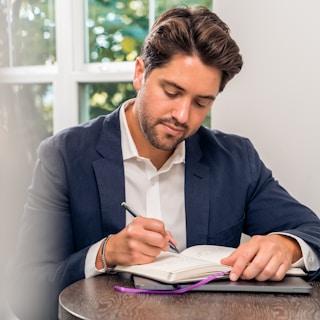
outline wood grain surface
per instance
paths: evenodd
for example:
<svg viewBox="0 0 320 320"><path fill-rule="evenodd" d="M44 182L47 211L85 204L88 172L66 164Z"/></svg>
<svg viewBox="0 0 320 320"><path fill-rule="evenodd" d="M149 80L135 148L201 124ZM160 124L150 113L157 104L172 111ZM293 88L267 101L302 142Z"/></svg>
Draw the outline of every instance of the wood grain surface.
<svg viewBox="0 0 320 320"><path fill-rule="evenodd" d="M121 278L115 275L105 275L78 281L67 288L60 293L59 319L63 320L78 319L85 319L96 320L100 319L151 320L201 319L242 320L272 320L320 320L320 282L312 282L313 288L312 293L307 295L301 294L242 293L191 292L179 295L128 294L115 291L113 285L131 286L131 282L127 279Z"/></svg>

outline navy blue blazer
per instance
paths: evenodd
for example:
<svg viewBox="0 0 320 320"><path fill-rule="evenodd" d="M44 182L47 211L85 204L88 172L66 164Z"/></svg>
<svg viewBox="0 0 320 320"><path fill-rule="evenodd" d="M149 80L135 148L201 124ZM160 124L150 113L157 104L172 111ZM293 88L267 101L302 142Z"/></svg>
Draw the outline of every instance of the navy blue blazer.
<svg viewBox="0 0 320 320"><path fill-rule="evenodd" d="M119 232L125 225L125 210L120 205L125 198L124 172L120 134L119 109L109 115L100 117L89 122L63 131L45 140L38 149L38 160L24 213L17 257L15 279L20 287L23 283L28 291L31 284L36 288L34 296L22 293L24 300L28 295L29 305L38 301L45 305L47 300L56 303L58 294L64 287L84 277L84 268L86 255L90 246L109 234ZM260 159L258 154L248 139L201 127L193 136L186 140L185 183L185 202L187 237L187 246L206 244L238 247L242 232L251 236L258 234L262 235L278 231L291 233L303 239L320 254L320 220L312 211L291 197L278 183ZM313 275L319 277L320 271Z"/></svg>

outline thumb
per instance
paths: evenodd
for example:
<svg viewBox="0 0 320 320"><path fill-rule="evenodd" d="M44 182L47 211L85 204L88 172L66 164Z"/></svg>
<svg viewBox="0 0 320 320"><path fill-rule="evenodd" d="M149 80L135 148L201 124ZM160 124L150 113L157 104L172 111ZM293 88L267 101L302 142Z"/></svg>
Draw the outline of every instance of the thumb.
<svg viewBox="0 0 320 320"><path fill-rule="evenodd" d="M170 231L166 230L166 234L168 242L169 241L173 243L171 244L174 244L176 247L177 243L175 239L174 239Z"/></svg>

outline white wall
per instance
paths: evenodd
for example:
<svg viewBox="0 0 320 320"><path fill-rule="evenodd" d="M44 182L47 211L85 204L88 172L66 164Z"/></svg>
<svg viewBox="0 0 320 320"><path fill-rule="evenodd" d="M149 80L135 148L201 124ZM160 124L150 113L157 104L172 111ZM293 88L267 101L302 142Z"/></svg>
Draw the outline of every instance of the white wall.
<svg viewBox="0 0 320 320"><path fill-rule="evenodd" d="M227 86L225 90L218 98L213 108L213 127L228 132L236 133L250 138L268 167L272 169L274 176L290 193L320 215L320 86L320 0L306 0L302 1L292 0L215 0L213 9L229 26L233 37L239 45L244 59L244 68Z"/></svg>

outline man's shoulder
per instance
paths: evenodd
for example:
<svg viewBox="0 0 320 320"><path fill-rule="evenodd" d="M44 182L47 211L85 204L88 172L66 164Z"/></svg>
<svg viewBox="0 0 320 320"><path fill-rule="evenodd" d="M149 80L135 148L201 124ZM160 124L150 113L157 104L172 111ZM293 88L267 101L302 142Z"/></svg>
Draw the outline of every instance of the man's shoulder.
<svg viewBox="0 0 320 320"><path fill-rule="evenodd" d="M103 124L105 117L100 117L81 124L63 129L52 136L49 137L42 141L39 148L53 147L60 148L64 146L67 146L76 148L80 146L80 144L86 141L93 140L99 133Z"/></svg>
<svg viewBox="0 0 320 320"><path fill-rule="evenodd" d="M210 129L206 127L202 126L197 132L199 144L206 150L212 148L224 150L230 150L238 149L242 150L243 148L247 149L248 145L252 145L251 144L250 140L246 137L239 135L231 133L227 133L216 129Z"/></svg>
<svg viewBox="0 0 320 320"><path fill-rule="evenodd" d="M42 141L39 147L39 152L49 152L49 150L57 152L68 153L74 153L81 152L84 150L88 151L95 148L102 135L105 128L109 128L113 126L115 128L119 125L119 121L116 121L117 113L113 112L112 114L100 116L88 121L75 126L70 127L62 130L58 132L54 135Z"/></svg>
<svg viewBox="0 0 320 320"><path fill-rule="evenodd" d="M89 142L93 142L99 139L104 126L110 126L110 123L118 123L115 118L116 114L114 113L110 113L112 114L99 116L93 119L71 127L66 128L58 132L54 135L46 139L43 143L46 144L58 144L60 145L65 143L70 145L71 148L73 144L77 143L81 144L87 141ZM75 144L74 147L78 147Z"/></svg>

